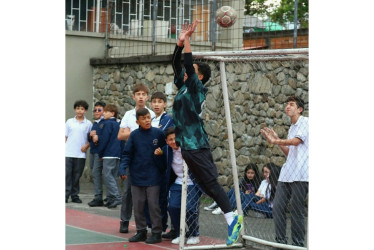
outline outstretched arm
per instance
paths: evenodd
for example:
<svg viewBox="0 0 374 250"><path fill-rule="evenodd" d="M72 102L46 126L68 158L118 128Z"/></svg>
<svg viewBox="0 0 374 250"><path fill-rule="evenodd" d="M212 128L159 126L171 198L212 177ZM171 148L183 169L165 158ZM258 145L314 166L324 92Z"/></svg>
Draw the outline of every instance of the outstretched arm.
<svg viewBox="0 0 374 250"><path fill-rule="evenodd" d="M198 22L197 18L193 23L189 24L185 32L180 34L179 41L184 41L185 49L185 53L191 53L190 37L196 29Z"/></svg>

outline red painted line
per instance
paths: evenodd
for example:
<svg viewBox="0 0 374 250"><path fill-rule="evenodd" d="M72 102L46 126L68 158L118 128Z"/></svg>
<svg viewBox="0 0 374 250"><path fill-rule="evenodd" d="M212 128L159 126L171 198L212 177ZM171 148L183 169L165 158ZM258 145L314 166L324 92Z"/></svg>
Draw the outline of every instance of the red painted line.
<svg viewBox="0 0 374 250"><path fill-rule="evenodd" d="M143 242L131 243L133 242L128 242L128 238L133 236L136 232L136 227L134 222L130 221L128 234L119 233L120 220L116 218L93 214L77 210L66 208L66 224L72 226L92 231L119 237L124 239L124 242L99 243L95 244L66 245L66 249L72 250L77 249L82 250L91 249L89 250L110 249L137 249L141 250L166 249L179 249L179 245L172 244L170 240L164 240L160 243L154 244L147 244ZM225 242L219 239L200 236L200 242L198 245L224 244Z"/></svg>

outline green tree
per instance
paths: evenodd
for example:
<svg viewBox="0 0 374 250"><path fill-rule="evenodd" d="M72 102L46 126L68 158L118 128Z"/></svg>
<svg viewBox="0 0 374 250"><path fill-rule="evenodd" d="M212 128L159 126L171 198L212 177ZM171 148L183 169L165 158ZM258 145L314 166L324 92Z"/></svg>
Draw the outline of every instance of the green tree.
<svg viewBox="0 0 374 250"><path fill-rule="evenodd" d="M280 5L271 12L269 16L270 17L272 21L279 23L282 25L287 22L293 22L294 20L294 7L295 1L293 0L281 0ZM301 28L308 28L309 10L309 0L298 0L298 10L297 17Z"/></svg>
<svg viewBox="0 0 374 250"><path fill-rule="evenodd" d="M267 17L273 22L279 23L279 24L283 25L287 22L294 22L294 6L295 0L280 0L279 4L270 3L268 0L246 0L245 5L245 15ZM308 23L309 13L308 15L309 7L309 3L308 5L309 0L298 0L298 19L301 28L308 28Z"/></svg>

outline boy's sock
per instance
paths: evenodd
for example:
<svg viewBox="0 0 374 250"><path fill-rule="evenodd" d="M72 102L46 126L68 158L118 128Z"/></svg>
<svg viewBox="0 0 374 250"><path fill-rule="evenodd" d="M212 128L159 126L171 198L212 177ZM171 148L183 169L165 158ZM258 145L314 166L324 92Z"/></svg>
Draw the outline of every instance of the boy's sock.
<svg viewBox="0 0 374 250"><path fill-rule="evenodd" d="M233 223L234 218L234 214L233 212L229 212L229 213L224 214L224 216L229 226L230 224L231 226L232 221Z"/></svg>

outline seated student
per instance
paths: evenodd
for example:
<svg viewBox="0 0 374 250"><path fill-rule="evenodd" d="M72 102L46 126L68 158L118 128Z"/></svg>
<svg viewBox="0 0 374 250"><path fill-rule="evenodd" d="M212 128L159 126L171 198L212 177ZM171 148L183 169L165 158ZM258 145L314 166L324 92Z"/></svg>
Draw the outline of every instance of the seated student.
<svg viewBox="0 0 374 250"><path fill-rule="evenodd" d="M243 179L242 177L239 184L240 192L240 196L242 207L243 209L244 207L246 198L245 197L250 194L255 194L257 191L260 185L261 180L260 177L258 169L256 164L250 163L245 169ZM227 194L230 200L231 205L234 210L237 206L236 204L235 189L233 188L229 190ZM222 211L219 207L214 210L213 210L212 214L220 214L223 212ZM214 201L214 203L209 206L212 207L217 204Z"/></svg>
<svg viewBox="0 0 374 250"><path fill-rule="evenodd" d="M279 167L273 163L267 163L263 168L264 179L261 184L256 194L250 194L246 196L244 201L242 205L243 207L243 211L249 209L265 214L267 218L272 218L272 214L273 202L276 191L276 187L277 185L280 172L280 167Z"/></svg>
<svg viewBox="0 0 374 250"><path fill-rule="evenodd" d="M132 200L134 208L134 214L137 232L133 237L129 238L129 242L135 242L144 241L149 244L158 243L162 241L161 236L162 229L161 218L161 213L159 203L159 196L160 182L164 169L161 169L159 163L157 163L154 153L156 149L165 145L165 135L162 130L151 126L151 118L150 111L146 108L141 108L136 111L136 122L140 127L131 132L124 149L119 170L119 175L122 179L126 179L126 169L129 168L131 175L131 188ZM147 239L146 221L144 207L147 200L149 209L152 226L152 236Z"/></svg>
<svg viewBox="0 0 374 250"><path fill-rule="evenodd" d="M163 165L167 166L166 171L166 175L170 185L168 209L172 225L176 233L176 238L172 240L172 244L179 244L180 213L181 207L181 200L183 176L183 160L179 143L175 141L175 131L174 127L171 127L166 130L166 145L162 148L155 149L155 155L159 156ZM198 220L200 199L202 192L199 186L193 182L193 177L190 172L187 181L188 188L187 195L187 199L186 220L188 228L188 232L186 234L188 235L187 244L197 244L200 242L199 235L199 224Z"/></svg>

